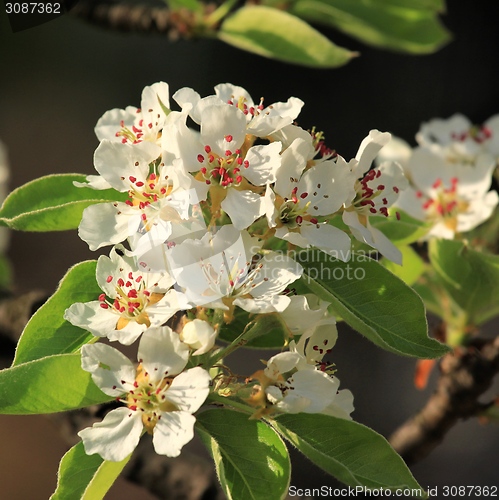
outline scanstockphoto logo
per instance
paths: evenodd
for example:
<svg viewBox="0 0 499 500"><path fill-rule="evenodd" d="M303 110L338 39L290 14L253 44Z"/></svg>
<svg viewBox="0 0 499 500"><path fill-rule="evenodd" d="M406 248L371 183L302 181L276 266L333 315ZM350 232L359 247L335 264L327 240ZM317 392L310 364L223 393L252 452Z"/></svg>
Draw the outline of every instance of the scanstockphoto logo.
<svg viewBox="0 0 499 500"><path fill-rule="evenodd" d="M78 2L78 0L60 0L54 1L50 0L36 1L38 2L28 1L18 1L4 0L5 11L8 17L11 28L14 33L35 27L55 19L70 11Z"/></svg>

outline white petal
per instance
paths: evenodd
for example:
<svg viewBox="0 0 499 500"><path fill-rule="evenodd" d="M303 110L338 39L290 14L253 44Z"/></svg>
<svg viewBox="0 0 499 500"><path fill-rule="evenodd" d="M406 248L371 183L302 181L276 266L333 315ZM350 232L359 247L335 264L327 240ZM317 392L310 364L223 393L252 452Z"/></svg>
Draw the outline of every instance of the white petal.
<svg viewBox="0 0 499 500"><path fill-rule="evenodd" d="M266 368L264 370L265 375L272 380L277 381L279 377L304 364L304 358L296 352L291 352L287 351L278 354L272 357L268 360Z"/></svg>
<svg viewBox="0 0 499 500"><path fill-rule="evenodd" d="M277 172L277 179L275 185L275 192L283 197L289 197L293 189L297 184L306 166L310 150L311 136L306 140L298 138L281 154L281 164Z"/></svg>
<svg viewBox="0 0 499 500"><path fill-rule="evenodd" d="M278 142L274 142L268 145L255 146L249 149L245 158L249 163L249 167L241 169L241 174L254 185L259 186L272 183L276 181L276 173L281 163L280 153L282 145Z"/></svg>
<svg viewBox="0 0 499 500"><path fill-rule="evenodd" d="M324 409L321 413L339 418L342 418L348 420L352 419L350 415L354 410L353 399L354 399L353 395L350 390L345 389L338 391L332 403L328 407Z"/></svg>
<svg viewBox="0 0 499 500"><path fill-rule="evenodd" d="M236 105L240 98L243 98L247 106L250 107L254 104L253 100L249 93L242 87L238 86L228 83L223 83L225 84L220 84L214 87L216 95L225 103L232 100Z"/></svg>
<svg viewBox="0 0 499 500"><path fill-rule="evenodd" d="M134 124L135 118L135 114L128 111L116 108L108 111L99 119L94 130L99 141L108 140L117 142L121 142L122 137L117 137L116 134L122 128L120 124L122 121L125 127L131 129Z"/></svg>
<svg viewBox="0 0 499 500"><path fill-rule="evenodd" d="M156 123L159 119L159 127L166 116L165 115L161 104L168 109L170 108L169 95L169 87L167 83L163 82L158 82L150 86L146 86L143 90L141 98L141 110L147 125L149 119Z"/></svg>
<svg viewBox="0 0 499 500"><path fill-rule="evenodd" d="M265 296L258 298L238 298L234 300L234 305L239 307L248 312L256 314L265 314L275 312L281 312L289 306L289 296L277 295L275 296Z"/></svg>
<svg viewBox="0 0 499 500"><path fill-rule="evenodd" d="M175 457L179 456L183 446L193 439L194 435L193 429L196 420L194 416L186 412L180 411L161 413L161 418L157 423L153 431L153 443L155 451L159 454L171 457Z"/></svg>
<svg viewBox="0 0 499 500"><path fill-rule="evenodd" d="M483 197L473 200L470 204L466 212L458 215L457 232L465 232L470 230L479 225L490 217L498 204L499 198L496 191L490 191Z"/></svg>
<svg viewBox="0 0 499 500"><path fill-rule="evenodd" d="M117 397L133 388L133 382L135 381L136 371L134 366L130 360L118 350L104 344L98 343L84 345L81 350L82 362L82 369L90 373L95 384L106 394L110 396Z"/></svg>
<svg viewBox="0 0 499 500"><path fill-rule="evenodd" d="M202 405L205 401L210 391L211 378L208 372L200 367L194 367L182 373L175 377L171 385L166 392L166 399L174 404L181 410L190 413L196 412Z"/></svg>
<svg viewBox="0 0 499 500"><path fill-rule="evenodd" d="M189 321L183 328L180 337L183 342L188 345L191 349L195 349L194 355L200 355L206 353L214 346L217 335L216 331L208 322L198 319L194 319L193 321Z"/></svg>
<svg viewBox="0 0 499 500"><path fill-rule="evenodd" d="M123 460L134 451L139 441L142 432L143 426L140 412L136 412L132 411L127 408L119 408L108 413L105 417L102 422L97 422L92 427L84 429L77 434L82 438L85 451L89 455L97 453L104 459L109 461L118 462Z"/></svg>
<svg viewBox="0 0 499 500"><path fill-rule="evenodd" d="M301 233L308 243L318 248L329 255L345 262L349 261L351 254L351 241L349 237L345 232L338 228L325 223L313 224L305 220L301 227Z"/></svg>
<svg viewBox="0 0 499 500"><path fill-rule="evenodd" d="M118 330L114 329L109 331L106 336L111 341L117 341L124 345L130 345L135 342L142 333L147 329L147 325L139 324L134 321L130 321L126 326Z"/></svg>
<svg viewBox="0 0 499 500"><path fill-rule="evenodd" d="M299 335L303 333L322 318L327 309L329 303L318 299L318 297L312 294L308 294L306 295L295 295L290 297L290 304L281 314L282 319L284 320L287 326L293 334Z"/></svg>
<svg viewBox="0 0 499 500"><path fill-rule="evenodd" d="M85 208L78 230L79 237L86 242L91 250L96 250L104 246L120 243L128 237L136 232L141 222L140 215L136 210L132 209L123 203L98 203Z"/></svg>
<svg viewBox="0 0 499 500"><path fill-rule="evenodd" d="M118 316L116 315L108 309L104 309L100 307L101 303L97 301L85 303L74 303L65 311L64 318L74 325L86 330L90 331L94 336L105 337L109 332L114 330L117 324Z"/></svg>
<svg viewBox="0 0 499 500"><path fill-rule="evenodd" d="M104 178L99 175L89 175L85 178L87 182L80 182L74 181L73 183L76 187L80 187L84 188L87 187L96 190L102 190L111 189L112 187Z"/></svg>
<svg viewBox="0 0 499 500"><path fill-rule="evenodd" d="M181 372L187 363L189 355L189 348L181 342L178 334L174 332L166 325L161 327L148 329L143 335L139 343L138 356L139 362L141 362L145 371L149 374L151 381L160 381L165 375L172 376Z"/></svg>
<svg viewBox="0 0 499 500"><path fill-rule="evenodd" d="M231 106L211 106L203 110L201 117L201 135L204 145L209 145L215 153L216 153L224 158L226 150L234 151L241 146L245 138L246 130L246 120L244 115L237 109ZM228 142L227 137L233 139Z"/></svg>
<svg viewBox="0 0 499 500"><path fill-rule="evenodd" d="M257 219L264 214L263 197L248 190L244 190L240 191L233 188L228 190L226 198L222 202L221 207L229 216L234 227L240 230L246 229Z"/></svg>
<svg viewBox="0 0 499 500"><path fill-rule="evenodd" d="M377 130L371 130L369 134L362 142L355 157L359 164L355 168L355 177L362 177L369 169L376 156L382 147L386 145L390 140L391 136L392 135L386 132L382 133Z"/></svg>

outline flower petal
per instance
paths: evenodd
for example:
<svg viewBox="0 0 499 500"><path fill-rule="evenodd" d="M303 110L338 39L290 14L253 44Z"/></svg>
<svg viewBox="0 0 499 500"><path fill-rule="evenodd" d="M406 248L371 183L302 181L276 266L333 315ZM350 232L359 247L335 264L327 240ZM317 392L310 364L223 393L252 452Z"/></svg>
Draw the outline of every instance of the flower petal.
<svg viewBox="0 0 499 500"><path fill-rule="evenodd" d="M196 412L202 405L205 401L210 391L211 377L207 371L200 367L194 367L182 373L175 377L171 385L165 393L166 399L174 404L181 410L190 413Z"/></svg>
<svg viewBox="0 0 499 500"><path fill-rule="evenodd" d="M194 435L194 425L196 420L194 416L186 412L180 411L173 411L175 412L162 413L161 418L157 423L153 431L153 443L155 450L158 454L165 455L169 457L176 457L180 455L181 450L184 445L193 439Z"/></svg>

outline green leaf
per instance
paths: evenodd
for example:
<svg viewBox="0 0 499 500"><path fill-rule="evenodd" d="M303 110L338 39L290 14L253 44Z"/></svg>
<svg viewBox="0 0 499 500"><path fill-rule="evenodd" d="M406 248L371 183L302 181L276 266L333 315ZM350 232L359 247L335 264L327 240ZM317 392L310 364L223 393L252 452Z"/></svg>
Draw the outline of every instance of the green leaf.
<svg viewBox="0 0 499 500"><path fill-rule="evenodd" d="M281 415L272 424L278 432L293 444L313 462L327 472L342 482L352 487L361 486L374 489L419 489L423 491L399 455L395 452L384 438L371 429L355 422L319 414L306 414L302 413L295 415Z"/></svg>
<svg viewBox="0 0 499 500"><path fill-rule="evenodd" d="M98 500L103 499L105 495L118 477L129 460L131 455L121 462L110 462L103 459L97 454L87 455L84 450L83 443L81 442L74 446L65 454L61 460L58 473L58 481L56 490L49 500L66 500L71 499L92 500Z"/></svg>
<svg viewBox="0 0 499 500"><path fill-rule="evenodd" d="M301 280L310 290L321 298L332 303L333 309L351 326L379 346L393 353L422 358L436 358L446 353L450 349L427 336L427 325L424 306L419 296L409 287L377 262L362 254L354 254L349 262L340 262L320 251L298 252L294 258L305 268Z"/></svg>
<svg viewBox="0 0 499 500"><path fill-rule="evenodd" d="M385 258L380 261L382 265L396 276L405 282L407 285L412 286L419 278L425 270L425 263L413 248L409 246L398 247L402 254L402 267Z"/></svg>
<svg viewBox="0 0 499 500"><path fill-rule="evenodd" d="M40 307L27 324L19 341L13 365L41 358L49 355L75 352L84 344L95 338L92 334L66 321L63 316L66 309L76 302L84 302L95 300L102 291L98 286L95 278L96 266L96 261L84 261L70 268L61 281L57 290L42 307Z"/></svg>
<svg viewBox="0 0 499 500"><path fill-rule="evenodd" d="M400 217L400 221L395 218L375 217L371 217L370 221L372 225L381 231L397 246L406 245L410 244L419 240L427 234L431 226L423 222L413 218L401 210L397 210ZM391 211L391 215L394 215L394 211Z"/></svg>
<svg viewBox="0 0 499 500"><path fill-rule="evenodd" d="M347 34L356 38L365 43L394 50L417 54L424 54L433 53L450 40L450 35L440 22L434 8L423 9L399 6L403 1L367 0L360 1L344 0L296 0L291 3L290 12L295 15L310 21L332 26ZM404 2L408 5L413 2Z"/></svg>
<svg viewBox="0 0 499 500"><path fill-rule="evenodd" d="M26 363L0 371L0 414L41 414L58 412L80 408L114 400L98 389L92 380L90 374L81 368L81 359L80 354L64 354L47 357Z"/></svg>
<svg viewBox="0 0 499 500"><path fill-rule="evenodd" d="M429 244L429 255L431 263L441 279L443 285L457 305L467 314L469 324L479 325L499 314L499 256L481 253L471 249L464 242L458 241L432 239Z"/></svg>
<svg viewBox="0 0 499 500"><path fill-rule="evenodd" d="M206 411L198 415L196 426L202 440L212 455L215 463L217 474L225 494L229 500L260 500L266 498L276 500L286 497L289 484L291 467L287 450L282 440L276 432L264 422L256 420L249 420L248 415L231 410L223 409L216 409Z"/></svg>
<svg viewBox="0 0 499 500"><path fill-rule="evenodd" d="M281 349L290 335L286 327L277 314L272 314L258 315L250 314L241 309L237 308L234 316L234 320L228 324L223 324L219 333L219 339L226 342L231 343L241 334L250 322L253 324L248 328L256 328L265 332L264 335L259 336L250 340L245 346L260 349Z"/></svg>
<svg viewBox="0 0 499 500"><path fill-rule="evenodd" d="M301 65L322 68L331 68L344 65L357 54L335 45L320 33L305 22L286 12L264 6L250 6L239 9L225 20L221 26L218 37L222 40L241 49L256 53L263 56Z"/></svg>
<svg viewBox="0 0 499 500"><path fill-rule="evenodd" d="M125 200L127 195L111 189L107 190L95 190L88 188L78 188L73 185L73 181L82 182L86 181L86 176L81 174L54 174L34 180L16 189L9 194L0 209L0 224L18 230L39 232L68 230L77 228L81 220L83 210L94 203Z"/></svg>

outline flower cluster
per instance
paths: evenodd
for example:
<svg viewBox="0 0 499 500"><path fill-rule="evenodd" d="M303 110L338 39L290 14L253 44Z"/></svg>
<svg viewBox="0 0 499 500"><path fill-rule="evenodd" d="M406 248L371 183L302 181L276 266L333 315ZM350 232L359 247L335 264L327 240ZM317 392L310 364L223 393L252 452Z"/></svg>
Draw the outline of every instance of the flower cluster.
<svg viewBox="0 0 499 500"><path fill-rule="evenodd" d="M492 176L499 159L499 115L493 116L481 126L474 126L464 115L456 114L446 120L435 119L423 124L416 136L418 146L413 149L401 139L394 138L380 154L380 159L398 161L403 167L411 185L400 196L396 202L398 207L413 217L429 224L430 229L426 237L438 237L452 240L456 234L469 231L489 218L498 204L499 198L496 191L490 191Z"/></svg>
<svg viewBox="0 0 499 500"><path fill-rule="evenodd" d="M390 139L390 134L373 130L362 142L356 156L348 161L325 146L322 133L305 131L294 123L304 103L296 97L267 106L262 99L255 103L245 89L227 83L215 86L215 94L204 98L188 87L172 95L180 110L171 110L168 84L159 82L143 90L141 108L111 109L99 121L95 130L100 141L93 160L98 173L77 186L116 191L115 201L88 206L83 213L78 235L94 250L112 244L110 255L98 258L96 277L102 292L93 302L72 304L65 313L66 320L96 336L128 345L139 339L138 367L116 348L98 342L82 347L82 366L105 394L116 398L125 405L108 413L102 422L80 432L87 453L98 453L107 460L121 460L132 452L144 430L152 435L156 452L174 457L193 436L194 416L212 391L220 390L243 401L254 417L271 416L280 412L325 413L349 419L354 406L350 391L338 391L339 381L327 359L338 335L334 319L328 312L329 304L312 295L294 295L291 285L303 274L302 266L281 249L316 248L343 261L350 258L351 236L375 248L388 258L401 264L401 252L371 222L373 217L395 218L399 215L389 211L407 185L401 165L389 160L373 167L373 160ZM268 359L266 368L245 379L244 385L223 365L217 364L225 353L214 345L222 327L231 324L236 316L246 315L248 322L264 314L277 317L285 330L287 350Z"/></svg>

